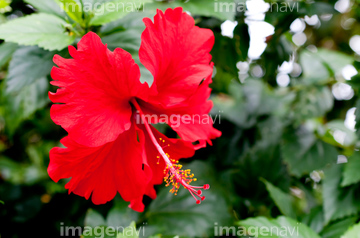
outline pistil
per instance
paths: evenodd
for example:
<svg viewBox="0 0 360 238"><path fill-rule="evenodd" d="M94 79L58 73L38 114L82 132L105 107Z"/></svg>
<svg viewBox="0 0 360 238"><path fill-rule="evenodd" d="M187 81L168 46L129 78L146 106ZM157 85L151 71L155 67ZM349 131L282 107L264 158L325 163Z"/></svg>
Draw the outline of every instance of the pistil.
<svg viewBox="0 0 360 238"><path fill-rule="evenodd" d="M189 169L183 170L182 165L178 164L178 161L170 159L169 154L165 153L162 146L160 146L151 129L141 108L135 99L132 99L131 101L133 105L138 111L142 121L151 140L154 145L159 153L161 158L164 160L166 166L164 170L164 180L167 186L171 186L173 187L169 190L176 195L181 185L189 191L192 196L196 201L197 204L200 204L205 198L205 196L202 196L202 189L206 190L211 187L207 184L200 186L194 186L190 185L190 183L197 180L194 176ZM158 138L163 142L165 141L161 138Z"/></svg>

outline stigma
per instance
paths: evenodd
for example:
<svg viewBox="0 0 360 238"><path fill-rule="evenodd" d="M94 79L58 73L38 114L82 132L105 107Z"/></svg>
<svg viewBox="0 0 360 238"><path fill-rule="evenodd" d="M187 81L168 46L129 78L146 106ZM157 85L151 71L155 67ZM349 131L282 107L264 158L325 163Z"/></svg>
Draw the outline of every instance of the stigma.
<svg viewBox="0 0 360 238"><path fill-rule="evenodd" d="M166 166L164 169L164 181L166 187L171 187L170 192L176 195L181 186L188 190L192 196L195 200L198 205L201 201L205 200L205 196L202 196L202 190L206 190L211 187L207 184L200 186L195 186L191 185L192 182L196 182L198 180L194 176L190 169L183 169L181 165L178 160L172 159L168 153L164 153L167 158L163 158L165 162ZM159 138L161 144L164 144L166 142L161 138ZM167 144L169 145L162 146L162 149L171 145ZM158 160L160 157L158 155Z"/></svg>

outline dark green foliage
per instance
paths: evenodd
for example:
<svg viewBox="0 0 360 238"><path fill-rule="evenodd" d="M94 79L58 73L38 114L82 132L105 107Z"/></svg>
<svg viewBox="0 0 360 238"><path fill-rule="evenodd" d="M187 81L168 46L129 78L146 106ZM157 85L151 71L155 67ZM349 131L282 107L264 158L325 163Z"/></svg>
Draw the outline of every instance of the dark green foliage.
<svg viewBox="0 0 360 238"><path fill-rule="evenodd" d="M344 66L352 65L360 72L360 59L349 46L349 39L360 32L360 1L352 1L354 5L344 15L334 9L335 1L300 2L296 11L290 11L291 6L279 1L286 7L280 10L274 4L264 19L275 27L275 34L264 39L268 45L261 58L249 60L248 53L250 38L245 12L215 12L215 1L206 0L174 1L137 1L139 8L131 12L95 14L94 9L84 9L85 3L98 3L104 6L110 2L132 2L116 0L12 0L10 12L0 14L0 43L0 236L6 238L27 237L30 233L41 237L59 237L63 225L89 227L83 237L97 237L90 233L99 228L123 227L127 229L106 237L220 237L220 229L231 237L281 237L257 233L250 229L285 227L298 230L298 237L310 238L352 238L360 232L360 156L360 74L353 75L350 81L342 76ZM135 212L118 196L106 205L96 206L82 198L68 193L64 188L66 181L55 183L47 176L50 150L67 134L49 118L50 104L47 93L56 90L49 83L53 57L56 53L68 58L66 45L74 45L88 31L96 31L111 50L120 47L130 52L139 64L138 51L144 26L141 18L154 16L156 8L163 9L180 6L193 15L197 26L212 29L216 39L212 54L215 66L211 98L215 105L210 115L217 116L215 127L222 131L222 137L214 141L214 146L197 151L194 157L183 161L184 165L192 169L200 183L209 183L212 189L205 191L207 199L200 205L195 204L192 197L182 188L176 197L163 186L157 186L158 196L156 200L144 199L146 206L145 212L141 214ZM296 45L292 39L294 34L288 30L295 19L319 15L321 25L307 26L303 33L308 37L304 45ZM276 79L283 62L292 59L301 70L288 71L290 83L285 87L279 86ZM337 85L353 87L354 95L344 101L338 98L334 89ZM232 38L221 35L221 24L226 20L237 21ZM355 130L344 125L348 109L355 108ZM76 3L76 10L61 9L60 1ZM152 77L140 63L143 81L152 82ZM233 4L232 0L220 0L216 3ZM164 132L171 136L173 132L163 127ZM139 234L129 234L137 227ZM9 20L16 15L21 16L14 20ZM234 1L241 5L245 1ZM253 72L260 69L260 74Z"/></svg>

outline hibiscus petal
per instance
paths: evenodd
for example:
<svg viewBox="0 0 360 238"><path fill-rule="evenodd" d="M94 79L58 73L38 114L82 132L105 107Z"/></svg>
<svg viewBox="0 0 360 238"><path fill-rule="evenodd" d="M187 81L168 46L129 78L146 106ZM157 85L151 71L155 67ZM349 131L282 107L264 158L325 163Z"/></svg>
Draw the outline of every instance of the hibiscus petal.
<svg viewBox="0 0 360 238"><path fill-rule="evenodd" d="M140 197L131 201L129 207L130 208L134 210L139 212L143 212L145 207L145 206L142 201L143 196Z"/></svg>
<svg viewBox="0 0 360 238"><path fill-rule="evenodd" d="M123 133L114 141L98 147L88 147L78 144L69 137L66 137L60 142L68 148L53 148L50 152L50 163L48 168L48 172L51 178L56 182L64 178L72 178L66 185L66 188L71 192L89 199L90 195L94 204L102 204L112 200L118 191L124 200L133 203L141 198L145 192L149 179L143 169L143 142L138 141L134 125L128 130ZM136 206L137 210L141 211L141 206Z"/></svg>
<svg viewBox="0 0 360 238"><path fill-rule="evenodd" d="M154 17L154 23L148 18L144 19L146 28L142 35L142 41L139 56L142 63L154 76L154 81L152 88L158 91L157 95L149 98L149 102L160 103L164 106L174 105L184 101L197 90L198 86L202 80L208 76L212 70L212 66L210 65L211 57L210 52L214 43L214 36L211 30L207 29L202 29L196 26L193 18L182 10L182 8L177 8L173 9L167 9L164 14L160 9Z"/></svg>
<svg viewBox="0 0 360 238"><path fill-rule="evenodd" d="M213 127L212 119L209 115L205 114L200 117L193 117L190 123L171 124L172 129L176 131L183 140L193 142L198 141L199 143L193 148L197 149L201 148L206 147L206 141L209 145L213 145L211 140L221 136L221 132Z"/></svg>
<svg viewBox="0 0 360 238"><path fill-rule="evenodd" d="M186 100L180 104L167 107L163 107L158 104L151 104L147 102L141 101L140 105L143 111L151 123L158 123L165 114L167 117L166 123L171 126L174 131L176 131L183 140L191 142L199 142L199 144L195 146L195 150L206 146L206 142L212 146L211 140L221 136L221 132L214 128L213 125L214 121L208 114L211 110L213 106L212 100L208 100L211 93L211 89L209 85L212 81L212 72L198 87L195 93Z"/></svg>
<svg viewBox="0 0 360 238"><path fill-rule="evenodd" d="M139 68L134 61L129 53L121 49L117 49L113 52L109 51L99 38L95 33L90 32L84 36L78 44L78 50L70 46L69 51L73 59L64 59L57 55L54 58L54 62L59 66L53 68L51 75L54 80L51 84L61 87L56 93L49 93L50 99L55 103L62 103L51 106L51 117L56 124L60 125L68 132L71 139L84 146L97 147L113 141L122 133L130 128L131 125L130 118L132 114L132 108L128 101L133 97L146 99L147 93L149 86L140 82L140 73Z"/></svg>
<svg viewBox="0 0 360 238"><path fill-rule="evenodd" d="M210 97L211 90L208 85L212 82L211 75L202 82L195 94L190 97L182 106L169 109L169 113L177 115L190 115L191 120L180 120L179 119L180 123L170 123L171 128L176 131L182 139L193 142L197 141L200 143L194 148L198 149L206 146L206 142L212 146L211 140L221 136L221 132L213 127L214 122L213 118L208 115L213 107L213 102L207 99Z"/></svg>

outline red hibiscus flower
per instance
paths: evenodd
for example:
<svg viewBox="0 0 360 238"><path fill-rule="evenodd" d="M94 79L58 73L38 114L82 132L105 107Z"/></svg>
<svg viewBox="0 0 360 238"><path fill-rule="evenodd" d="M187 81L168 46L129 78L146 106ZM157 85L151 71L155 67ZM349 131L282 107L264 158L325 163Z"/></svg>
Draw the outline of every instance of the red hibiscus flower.
<svg viewBox="0 0 360 238"><path fill-rule="evenodd" d="M69 134L60 142L67 148L53 148L50 152L49 176L56 182L64 178L72 178L66 185L67 190L88 199L91 195L93 203L102 204L112 200L118 191L124 200L129 202L132 209L141 212L145 209L142 200L144 195L156 198L154 186L164 181L172 187L170 191L176 194L181 185L186 188L199 204L205 197L201 195L201 189L208 189L210 185L198 186L189 185L195 180L189 170L183 170L178 163L178 159L192 157L196 149L203 147L213 139L222 135L219 131L213 128L211 119L208 115L213 103L209 101L212 67L210 51L214 43L214 37L212 31L195 26L194 19L180 8L158 11L153 23L150 19L145 19L146 28L142 35L142 42L139 54L142 63L152 74L155 80L150 87L147 83L141 83L139 67L134 61L129 53L121 49L117 49L112 53L96 34L91 32L85 35L78 44L77 49L69 45L69 52L73 59L65 59L55 55L54 61L58 67L53 68L51 74L53 79L52 84L59 87L56 93L49 93L50 100L55 103L51 109L51 117L55 123L62 126ZM181 139L169 139L149 124L161 122L161 116L171 118L167 123L177 132Z"/></svg>

